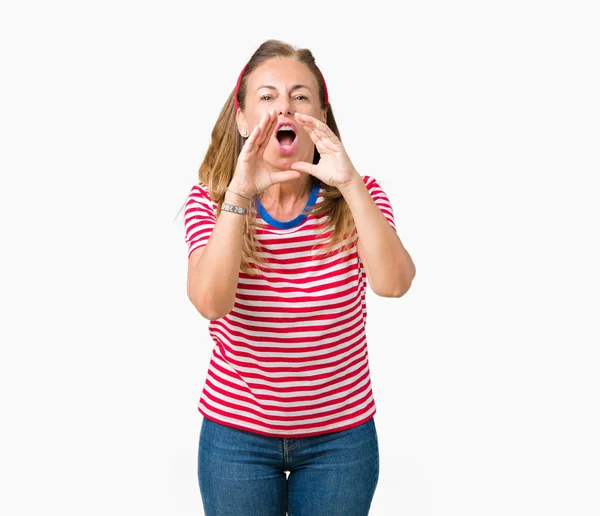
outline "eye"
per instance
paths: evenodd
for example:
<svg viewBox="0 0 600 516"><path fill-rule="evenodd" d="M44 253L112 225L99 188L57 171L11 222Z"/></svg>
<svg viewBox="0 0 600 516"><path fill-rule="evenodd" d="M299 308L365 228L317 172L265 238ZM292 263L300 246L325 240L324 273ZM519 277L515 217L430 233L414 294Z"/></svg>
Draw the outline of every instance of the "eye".
<svg viewBox="0 0 600 516"><path fill-rule="evenodd" d="M266 101L272 99L272 96L267 94L260 96L260 100L264 100ZM308 98L306 96L302 95L296 95L294 98L294 100L308 100Z"/></svg>

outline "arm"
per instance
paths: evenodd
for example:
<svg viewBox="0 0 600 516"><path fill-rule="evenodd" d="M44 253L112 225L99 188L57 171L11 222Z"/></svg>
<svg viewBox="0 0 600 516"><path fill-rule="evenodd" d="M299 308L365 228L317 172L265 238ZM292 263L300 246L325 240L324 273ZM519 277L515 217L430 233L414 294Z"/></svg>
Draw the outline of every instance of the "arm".
<svg viewBox="0 0 600 516"><path fill-rule="evenodd" d="M191 249L188 261L187 292L188 297L200 314L208 320L216 320L228 314L234 306L242 254L242 237L245 226L245 217L234 213L221 211L218 218L212 220L205 214L199 215L206 206L206 202L191 201L186 208L186 217L195 215L204 222L204 229L198 230L196 238L192 235L191 224L187 226L188 242ZM236 205L247 207L247 201L241 202L243 199L228 191L225 196L225 202ZM206 231L210 231L210 235L206 241ZM200 246L193 248L200 241Z"/></svg>
<svg viewBox="0 0 600 516"><path fill-rule="evenodd" d="M393 227L383 214L371 196L362 177L356 174L354 180L346 186L341 191L351 210L356 226L358 234L358 254L365 267L368 282L375 294L385 297L401 297L408 291L415 276L416 272L415 266L409 254L404 247Z"/></svg>
<svg viewBox="0 0 600 516"><path fill-rule="evenodd" d="M351 210L358 233L358 254L365 267L369 284L376 294L386 297L400 297L407 292L415 275L415 267L411 258L400 241L395 231L382 213L364 184L364 180L355 169L338 136L322 121L310 115L296 112L295 117L313 141L320 155L319 163L297 162L291 165L292 169L313 175L330 186L335 186L340 190Z"/></svg>

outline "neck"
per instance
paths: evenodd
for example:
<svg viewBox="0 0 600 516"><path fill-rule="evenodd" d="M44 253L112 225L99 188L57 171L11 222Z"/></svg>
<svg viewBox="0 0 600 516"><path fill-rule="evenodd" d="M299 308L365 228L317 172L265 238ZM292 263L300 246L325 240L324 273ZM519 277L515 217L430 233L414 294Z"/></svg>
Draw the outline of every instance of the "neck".
<svg viewBox="0 0 600 516"><path fill-rule="evenodd" d="M292 205L308 197L312 184L312 177L308 174L302 173L300 178L273 185L261 193L259 197L260 201L263 205L267 204L271 206L273 205L286 206Z"/></svg>

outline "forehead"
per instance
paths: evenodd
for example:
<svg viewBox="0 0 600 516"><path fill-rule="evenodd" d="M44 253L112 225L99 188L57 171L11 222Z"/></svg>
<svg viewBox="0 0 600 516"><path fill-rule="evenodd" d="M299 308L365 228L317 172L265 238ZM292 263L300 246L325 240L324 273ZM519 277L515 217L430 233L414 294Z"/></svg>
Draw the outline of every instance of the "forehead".
<svg viewBox="0 0 600 516"><path fill-rule="evenodd" d="M263 85L281 86L295 84L306 84L309 88L317 90L317 81L311 72L308 67L294 59L288 58L273 58L262 64L253 71L248 78L248 88L251 92Z"/></svg>

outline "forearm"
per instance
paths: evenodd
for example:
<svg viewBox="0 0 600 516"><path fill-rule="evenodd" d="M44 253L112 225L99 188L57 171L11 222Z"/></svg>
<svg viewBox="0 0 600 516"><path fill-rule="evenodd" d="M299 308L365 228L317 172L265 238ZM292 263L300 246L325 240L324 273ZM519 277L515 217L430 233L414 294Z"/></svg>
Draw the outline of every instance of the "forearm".
<svg viewBox="0 0 600 516"><path fill-rule="evenodd" d="M357 173L355 180L341 191L352 212L356 227L360 244L360 257L366 268L373 291L380 295L388 297L398 297L402 295L409 289L416 272L414 263L394 230L371 197L362 177Z"/></svg>
<svg viewBox="0 0 600 516"><path fill-rule="evenodd" d="M242 242L245 225L245 215L221 211L200 258L191 271L188 278L188 296L199 312L208 319L213 320L220 318L230 312L234 305L239 275L242 253ZM235 205L248 207L248 202L227 191L224 202Z"/></svg>

